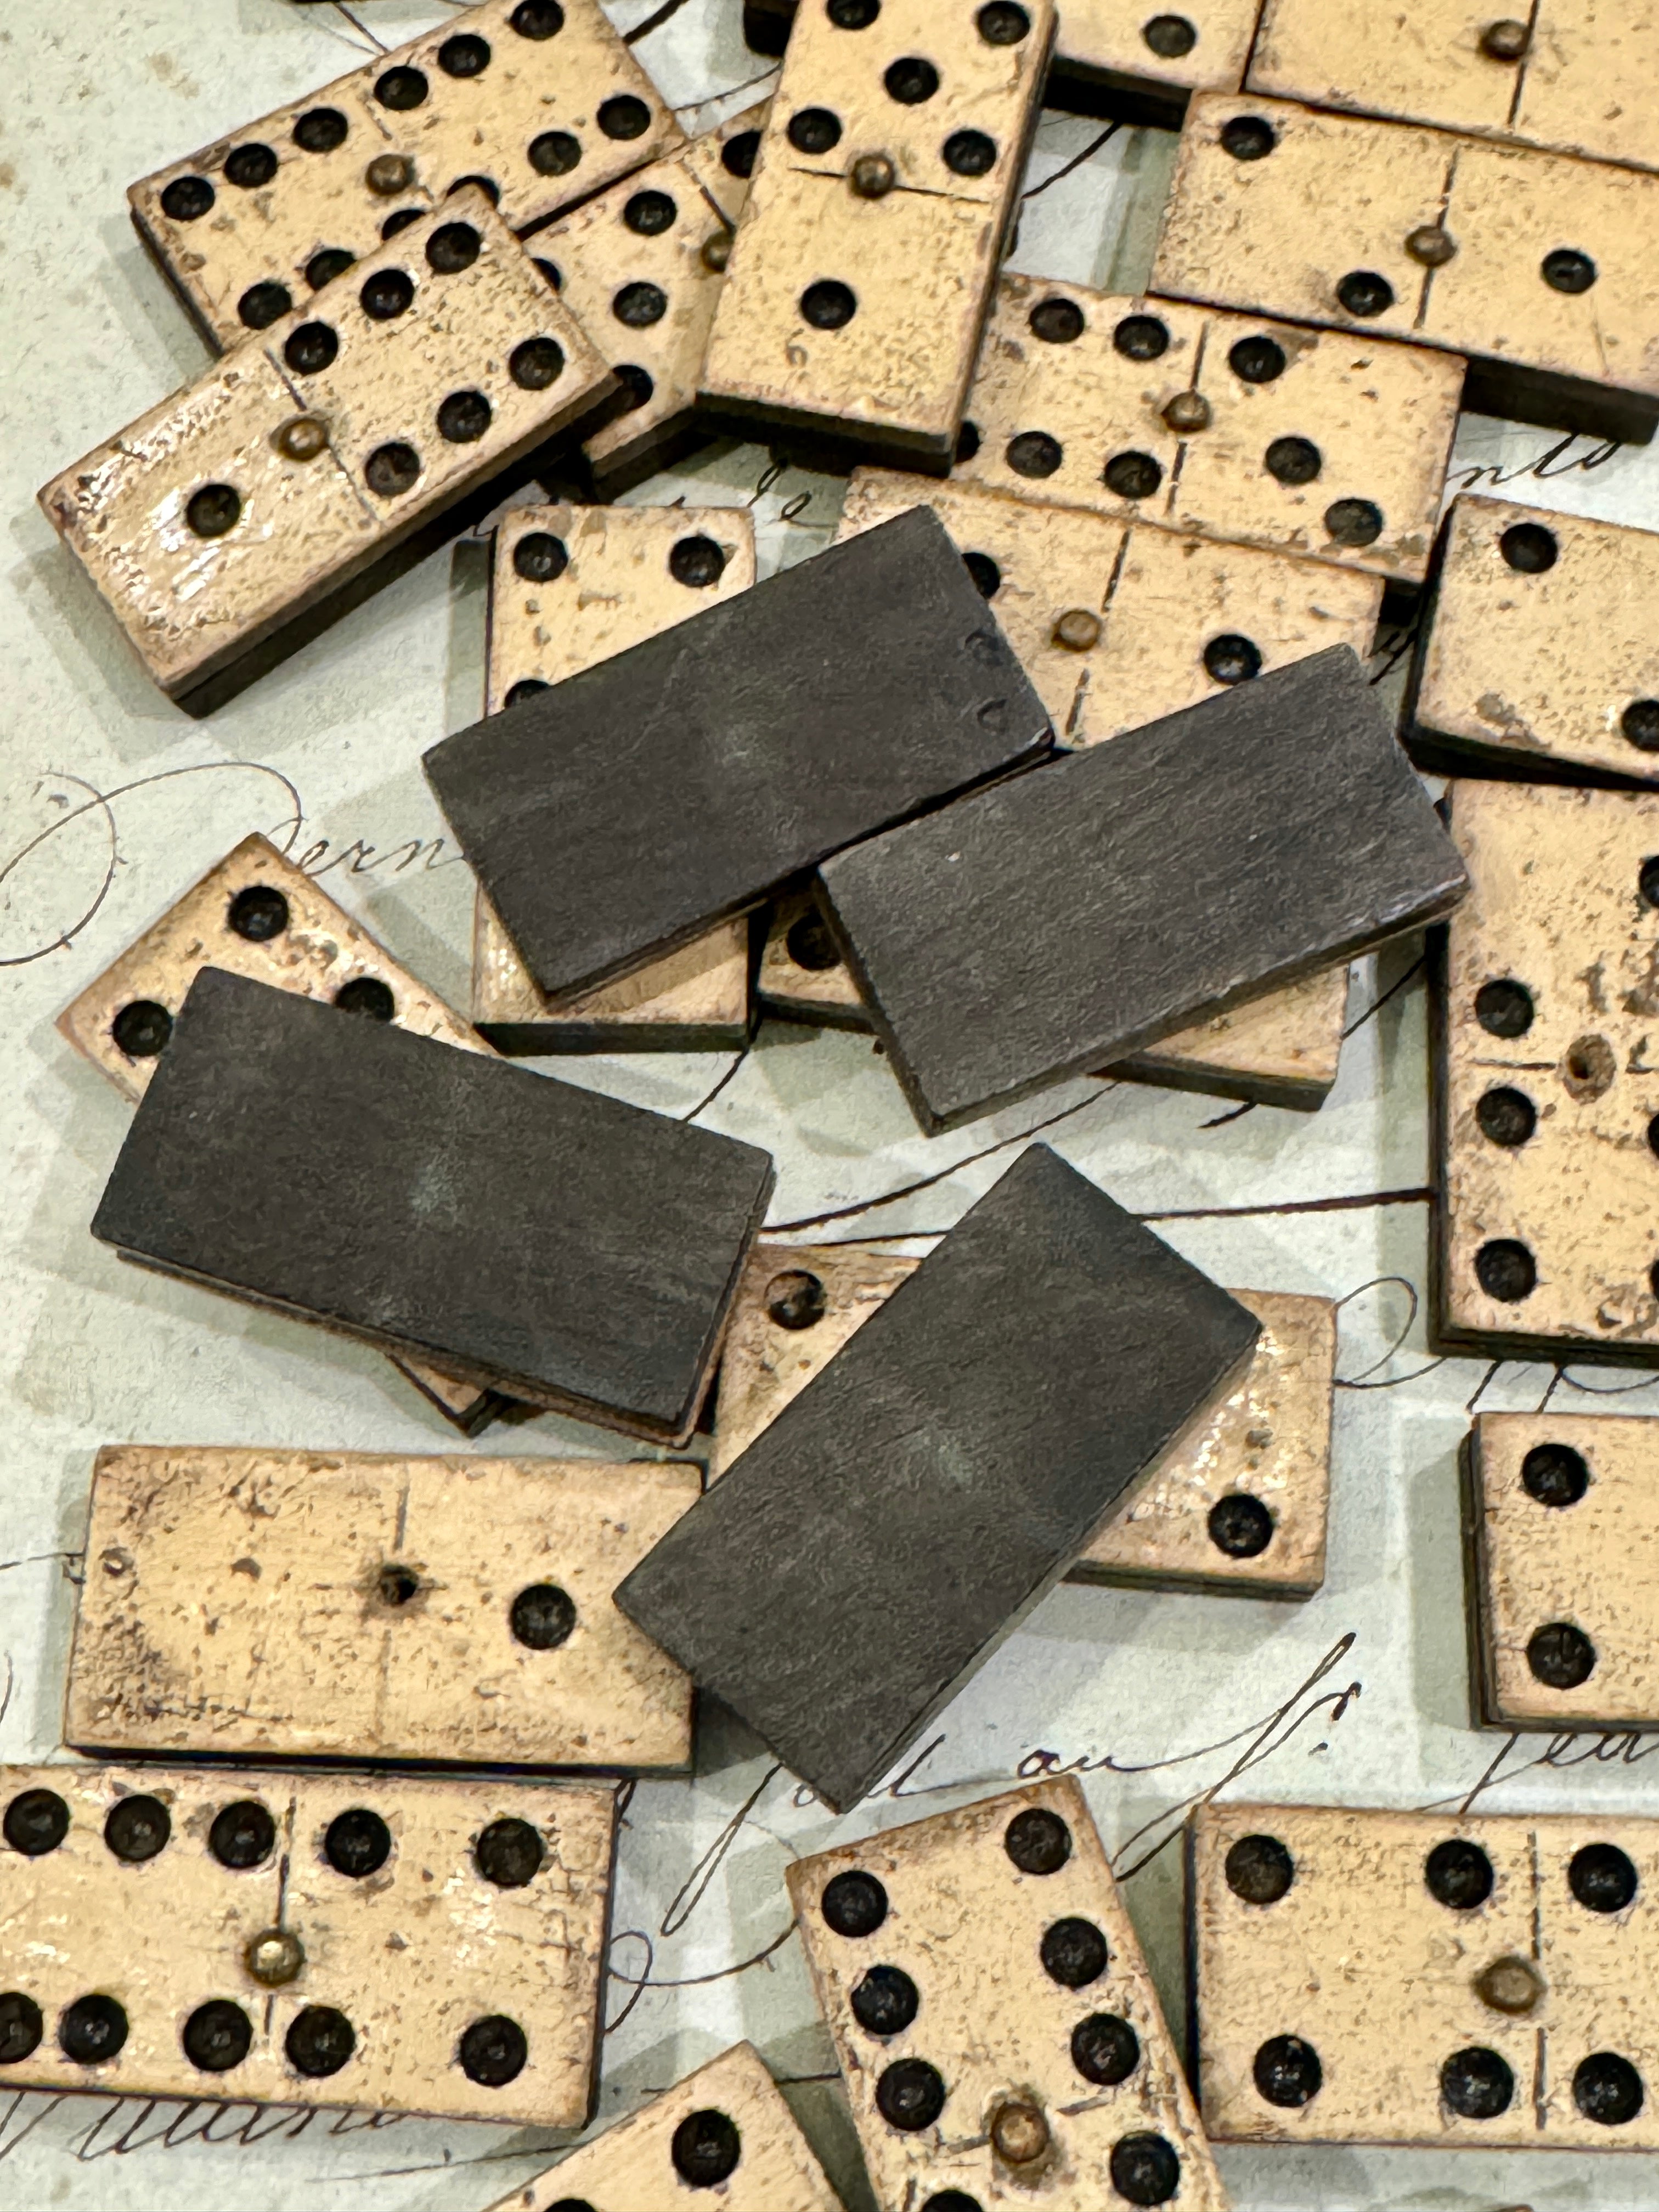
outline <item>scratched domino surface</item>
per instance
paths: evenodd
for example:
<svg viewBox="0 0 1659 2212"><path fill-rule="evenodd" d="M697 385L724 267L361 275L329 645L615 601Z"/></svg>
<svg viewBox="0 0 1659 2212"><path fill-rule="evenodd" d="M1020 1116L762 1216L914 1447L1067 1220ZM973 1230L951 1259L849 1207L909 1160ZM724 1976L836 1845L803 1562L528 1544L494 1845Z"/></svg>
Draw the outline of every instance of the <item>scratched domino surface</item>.
<svg viewBox="0 0 1659 2212"><path fill-rule="evenodd" d="M611 1887L614 1799L608 1786L551 1788L350 1775L293 1779L258 1771L64 1766L0 1769L5 1900L0 1913L0 2027L13 2083L163 2097L207 2094L307 2105L363 2102L462 2118L503 2116L568 2132L584 2124L591 2106L602 1946Z"/></svg>
<svg viewBox="0 0 1659 2212"><path fill-rule="evenodd" d="M1072 2212L1115 2201L1146 2206L1178 2200L1194 2212L1224 2212L1225 2197L1102 1849L1074 1781L1041 1783L799 1863L788 1885L878 2196L890 2205L957 2198L1007 2207L1033 2199Z"/></svg>
<svg viewBox="0 0 1659 2212"><path fill-rule="evenodd" d="M1184 2014L1176 1832L1190 1796L1421 1808L1478 1793L1474 1810L1659 1817L1659 1760L1585 1728L1522 1741L1469 1725L1456 1456L1474 1411L1655 1416L1659 1393L1637 1370L1433 1358L1407 1287L1426 1298L1425 997L1411 949L1357 966L1336 1083L1319 1113L1296 1115L1142 1085L1079 1084L949 1139L921 1139L867 1035L772 1023L701 1121L780 1152L776 1224L889 1201L782 1235L915 1254L988 1185L1010 1156L982 1148L1063 1113L1044 1138L1132 1207L1220 1281L1339 1301L1337 1389L1325 1583L1297 1603L1065 1584L931 1730L901 1791L831 1823L749 1739L714 1717L696 1776L639 1780L620 1831L595 2144L742 2041L756 2046L849 2212L872 2212L784 1889L789 1863L1013 1787L1026 1771L1075 1765L1176 2037ZM0 1125L0 1753L15 1764L58 1759L92 1466L100 1444L611 1462L615 1440L544 1414L462 1441L369 1351L128 1269L90 1246L85 1225L133 1109L56 1030L61 1011L243 839L260 833L447 1006L468 1012L474 895L413 760L483 710L488 556L471 539L437 554L200 725L167 707L32 506L38 483L204 371L207 355L126 221L127 186L376 59L330 4L157 0L96 12L20 0L7 16L0 204L13 228L0 365L27 434L0 442L11 588L0 596L7 705L0 726L0 993L9 1040ZM550 2131L297 2106L21 2091L0 2068L0 2199L78 2212L213 2212L249 2203L275 2212L485 2212L556 2167ZM1236 2212L1396 2212L1407 2203L1653 2212L1651 2160L1597 2151L1221 2143L1215 2158ZM1173 136L1124 127L1090 155L1104 121L1047 114L1039 125L1013 273L1116 298L1143 294ZM1456 489L1594 522L1659 530L1655 454L1466 416L1453 454ZM842 483L793 468L766 485L766 451L707 451L624 500L749 511L762 575L834 538ZM630 51L691 136L768 96L732 0L690 0ZM556 1073L674 1114L696 1109L737 1054L573 1055ZM439 0L350 0L388 48L465 21ZM624 32L654 13L654 0L615 0Z"/></svg>
<svg viewBox="0 0 1659 2212"><path fill-rule="evenodd" d="M172 697L186 697L393 550L425 520L593 410L614 387L610 371L475 185L435 214L425 214L306 303L272 320L260 337L58 475L40 494L46 510L124 625L145 666Z"/></svg>
<svg viewBox="0 0 1659 2212"><path fill-rule="evenodd" d="M267 326L466 182L483 181L508 225L521 233L683 143L683 134L644 72L592 0L484 0L460 17L276 112L249 119L220 140L133 184L128 194L135 227L206 332L222 347Z"/></svg>
<svg viewBox="0 0 1659 2212"><path fill-rule="evenodd" d="M1490 1818L1243 1804L1200 1813L1188 1845L1204 2124L1218 2139L1583 2145L1650 2151L1659 2138L1659 2108L1649 2091L1659 2049L1651 1982L1633 1964L1650 1938L1657 1831L1652 1823L1584 1814Z"/></svg>
<svg viewBox="0 0 1659 2212"><path fill-rule="evenodd" d="M372 1759L506 1767L674 1770L690 1762L691 1684L617 1608L611 1589L700 1493L695 1467L113 1447L100 1454L87 1535L95 1569L82 1585L64 1720L65 1736L83 1750L189 1756Z"/></svg>

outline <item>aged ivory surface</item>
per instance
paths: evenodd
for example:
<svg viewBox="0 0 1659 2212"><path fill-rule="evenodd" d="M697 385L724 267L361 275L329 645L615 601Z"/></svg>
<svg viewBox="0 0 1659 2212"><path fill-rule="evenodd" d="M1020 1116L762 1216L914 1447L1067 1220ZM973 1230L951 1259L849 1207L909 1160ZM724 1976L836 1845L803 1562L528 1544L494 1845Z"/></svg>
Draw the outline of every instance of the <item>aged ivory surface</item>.
<svg viewBox="0 0 1659 2212"><path fill-rule="evenodd" d="M1336 1086L1318 1114L1296 1114L1137 1085L1078 1081L939 1139L924 1139L867 1034L770 1023L702 1120L778 1155L770 1237L817 1243L857 1237L915 1255L955 1221L1034 1131L1224 1285L1340 1300L1328 1553L1323 1588L1302 1602L1062 1584L865 1804L834 1821L735 1724L705 1712L695 1778L641 1780L623 1811L597 2124L619 2118L742 2039L759 2048L849 2208L870 2205L785 1889L792 1860L1050 1772L1079 1777L1178 2038L1182 2014L1180 1824L1204 1798L1519 1813L1659 1814L1659 1739L1587 1733L1511 1736L1471 1727L1459 1540L1457 1448L1476 1410L1659 1413L1659 1382L1633 1370L1434 1358L1425 1348L1429 1162L1425 981L1413 943L1356 965ZM128 184L465 8L159 0L80 11L23 0L8 13L0 187L9 289L0 360L14 431L4 447L6 713L0 726L0 969L8 1043L0 1114L0 1757L15 1764L62 1758L63 1700L94 1452L109 1443L614 1459L616 1439L548 1415L466 1442L375 1351L123 1265L87 1228L132 1109L54 1027L61 1010L240 839L260 831L450 1006L467 1005L475 889L420 775L420 753L483 711L487 546L471 538L433 556L206 721L192 722L159 693L33 503L39 483L201 371L206 353L127 223ZM549 2164L548 2141L520 2130L270 2106L155 2104L12 2091L0 2069L0 2202L93 2212L119 2205L481 2212ZM1656 2202L1646 2162L1582 2154L1224 2146L1217 2160L1241 2212L1352 2212L1580 2203L1628 2212ZM1048 112L1030 160L1014 270L1120 294L1144 287L1174 136ZM1463 418L1448 488L1659 528L1659 452ZM617 0L619 28L655 22L634 51L690 132L764 99L771 66L744 46L738 0ZM749 507L763 575L831 542L844 481L772 467L764 447L725 446L638 487L629 501ZM735 1054L561 1057L557 1073L673 1114L696 1111Z"/></svg>

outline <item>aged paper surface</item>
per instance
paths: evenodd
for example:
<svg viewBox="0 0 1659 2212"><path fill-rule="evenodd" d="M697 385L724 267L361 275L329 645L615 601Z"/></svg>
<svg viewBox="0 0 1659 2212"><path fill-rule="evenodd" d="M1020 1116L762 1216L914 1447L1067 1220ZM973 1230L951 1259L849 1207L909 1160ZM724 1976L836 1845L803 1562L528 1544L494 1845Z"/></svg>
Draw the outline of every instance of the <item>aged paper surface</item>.
<svg viewBox="0 0 1659 2212"><path fill-rule="evenodd" d="M547 1416L467 1445L374 1352L122 1265L87 1229L131 1109L52 1026L61 1009L238 839L262 830L451 1003L465 1004L474 890L418 772L421 750L482 711L486 551L475 539L433 556L205 723L189 720L154 688L33 504L37 484L199 370L203 349L127 225L127 183L451 13L437 4L140 0L94 9L19 0L1 29L0 226L5 235L5 716L0 732L0 972L9 1048L0 1091L0 1755L15 1761L54 1758L94 1451L124 1442L611 1456L615 1440ZM942 1139L922 1139L868 1036L769 1025L702 1118L779 1156L773 1235L878 1237L911 1251L951 1224L1035 1130L1223 1282L1342 1300L1328 1574L1303 1605L1064 1585L1008 1644L887 1785L845 1821L830 1820L733 1723L706 1711L695 1779L641 1783L626 1810L607 1994L601 2122L746 2037L762 2050L851 2206L868 2206L784 1893L790 1858L1044 1771L1079 1773L1173 2018L1181 2015L1180 1820L1201 1797L1659 1814L1659 1741L1585 1735L1515 1740L1469 1725L1455 1457L1469 1407L1659 1413L1659 1384L1631 1371L1434 1360L1423 1350L1427 1112L1421 947L1409 944L1357 968L1340 1076L1323 1110L1306 1116L1135 1086L1076 1083ZM536 2140L499 2129L207 2104L167 2106L9 2093L0 2075L0 2204L477 2212L548 2162ZM1652 2161L1569 2154L1232 2148L1219 2161L1243 2212L1659 2206ZM1014 266L1121 291L1143 283L1173 137L1049 114L1037 134ZM1639 451L1466 418L1451 485L1649 527L1659 526L1659 446ZM737 0L619 0L621 27L655 22L636 50L689 130L764 97L767 66L743 46ZM628 496L753 507L765 573L830 541L841 480L773 471L760 447L720 447ZM556 1073L672 1113L696 1111L732 1055L561 1060Z"/></svg>

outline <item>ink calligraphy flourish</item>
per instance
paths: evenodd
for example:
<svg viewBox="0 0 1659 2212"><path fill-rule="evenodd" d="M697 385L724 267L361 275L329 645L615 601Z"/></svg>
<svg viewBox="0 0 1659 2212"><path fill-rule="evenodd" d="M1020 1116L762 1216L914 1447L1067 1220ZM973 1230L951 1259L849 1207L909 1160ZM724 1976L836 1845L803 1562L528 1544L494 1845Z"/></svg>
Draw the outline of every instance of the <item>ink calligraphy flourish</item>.
<svg viewBox="0 0 1659 2212"><path fill-rule="evenodd" d="M1448 474L1447 493L1494 489L1527 478L1545 482L1574 471L1591 472L1615 459L1624 448L1620 441L1610 440L1589 441L1589 451L1575 454L1572 449L1578 444L1580 434L1573 433L1556 441L1534 459L1506 471L1496 464L1474 464Z"/></svg>
<svg viewBox="0 0 1659 2212"><path fill-rule="evenodd" d="M1175 1840L1191 1810L1211 1802L1241 1776L1282 1751L1311 1719L1322 1716L1322 1726L1334 1727L1362 1693L1363 1684L1356 1677L1339 1690L1315 1691L1341 1663L1357 1641L1357 1631L1342 1635L1292 1692L1277 1708L1220 1739L1193 1749L1143 1761L1123 1759L1115 1753L1066 1759L1061 1753L1039 1748L1024 1754L1015 1771L1022 1781L1051 1774L1108 1772L1125 1776L1159 1774L1200 1762L1243 1746L1215 1781L1182 1797L1133 1832L1113 1856L1114 1873L1123 1882L1144 1869Z"/></svg>
<svg viewBox="0 0 1659 2212"><path fill-rule="evenodd" d="M1380 1373L1401 1350L1419 1312L1420 1302L1417 1285L1409 1279L1396 1273L1373 1278L1347 1292L1336 1302L1338 1312L1369 1291L1396 1284L1407 1292L1408 1310L1384 1351L1355 1376L1336 1376L1334 1389L1371 1390L1395 1389L1425 1376L1445 1364L1444 1358L1437 1358L1404 1375L1384 1375Z"/></svg>
<svg viewBox="0 0 1659 2212"><path fill-rule="evenodd" d="M698 1986L726 1979L768 1962L794 1931L792 1922L762 1948L744 1959L686 1978L658 1977L654 1972L656 1944L646 1930L633 1928L612 1937L606 1972L632 1992L618 2014L604 2028L607 2036L621 2027L648 1990ZM699 1908L720 1867L746 1826L751 1825L760 1801L783 1770L781 1762L775 1762L695 1864L665 1910L657 1933L670 1940L682 1932ZM864 1802L899 1801L924 1793L907 1786L947 1739L941 1733L915 1754L892 1781L869 1793ZM616 1947L625 1942L636 1942L645 1948L641 1972L635 1975L616 1963ZM799 1811L819 1802L809 1786L797 1784L789 1802Z"/></svg>
<svg viewBox="0 0 1659 2212"><path fill-rule="evenodd" d="M29 860L75 823L94 817L101 824L106 848L101 873L91 897L53 928L45 940L21 951L10 951L0 940L0 968L23 966L68 949L99 914L128 854L123 852L115 803L146 788L185 778L240 774L270 780L287 799L287 811L264 832L285 855L292 858L306 819L298 787L277 769L252 761L199 763L156 772L105 791L72 771L51 771L36 787L64 810L33 834L0 867L0 901L8 884ZM462 857L442 835L428 838L409 838L383 851L359 836L338 847L327 837L316 839L300 854L295 864L314 881L343 866L356 876L386 869L397 875L423 862L422 872L463 863ZM77 805L50 787L61 782L87 794Z"/></svg>
<svg viewBox="0 0 1659 2212"><path fill-rule="evenodd" d="M1040 182L1021 192L1022 206L1050 188L1090 160L1110 141L1122 126L1120 121L1113 121L1084 147L1082 150Z"/></svg>
<svg viewBox="0 0 1659 2212"><path fill-rule="evenodd" d="M1588 1764L1634 1767L1659 1751L1659 1736L1633 1731L1563 1731L1550 1735L1543 1749L1511 1767L1506 1762L1524 1740L1520 1731L1510 1730L1480 1778L1466 1793L1432 1800L1422 1808L1430 1811L1453 1808L1459 1817L1466 1817L1483 1796L1535 1770L1564 1771Z"/></svg>
<svg viewBox="0 0 1659 2212"><path fill-rule="evenodd" d="M0 2162L10 2157L61 2109L72 2130L64 2148L80 2163L151 2149L174 2150L198 2142L217 2148L250 2146L278 2138L289 2143L310 2132L337 2138L369 2130L378 2132L399 2124L404 2115L256 2104L73 2096L18 2090L0 2105Z"/></svg>

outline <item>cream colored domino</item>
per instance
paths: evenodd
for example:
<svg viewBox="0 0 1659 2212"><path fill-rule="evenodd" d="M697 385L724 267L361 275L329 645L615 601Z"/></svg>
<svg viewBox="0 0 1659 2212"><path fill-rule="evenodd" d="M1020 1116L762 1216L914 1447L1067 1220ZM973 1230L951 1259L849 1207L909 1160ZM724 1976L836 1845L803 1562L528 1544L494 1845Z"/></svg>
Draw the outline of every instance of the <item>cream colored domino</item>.
<svg viewBox="0 0 1659 2212"><path fill-rule="evenodd" d="M1066 8L1056 42L1056 76L1110 94L1146 90L1167 100L1176 114L1193 89L1237 90L1249 58L1260 0L1174 0L1171 7L1148 10L1146 0L1085 0ZM1053 105L1070 105L1063 92Z"/></svg>
<svg viewBox="0 0 1659 2212"><path fill-rule="evenodd" d="M1546 1413L1480 1414L1465 1446L1466 1520L1469 1539L1476 1704L1485 1721L1504 1728L1622 1730L1659 1728L1659 1559L1650 1504L1659 1447L1659 1424L1651 1419Z"/></svg>
<svg viewBox="0 0 1659 2212"><path fill-rule="evenodd" d="M473 1051L485 1049L478 1036L261 835L255 832L234 849L77 997L58 1018L59 1031L135 1103L147 1089L191 983L204 965L221 968ZM454 1424L474 1433L512 1401L421 1363L392 1361Z"/></svg>
<svg viewBox="0 0 1659 2212"><path fill-rule="evenodd" d="M78 995L58 1020L60 1032L135 1103L147 1089L190 986L203 966L221 968L471 1050L483 1049L477 1034L395 960L300 869L257 832L245 839Z"/></svg>
<svg viewBox="0 0 1659 2212"><path fill-rule="evenodd" d="M1152 521L1175 530L1420 584L1427 572L1462 388L1464 365L1455 355L1216 311L1174 300L1115 295L1018 274L1002 276L968 402L969 425L955 476L1024 497Z"/></svg>
<svg viewBox="0 0 1659 2212"><path fill-rule="evenodd" d="M746 507L586 507L554 505L515 507L495 531L489 609L486 714L490 714L633 647L749 588L755 580L754 525Z"/></svg>
<svg viewBox="0 0 1659 2212"><path fill-rule="evenodd" d="M917 504L930 506L945 523L1048 710L1060 743L1078 748L1107 739L1216 696L1220 689L1335 645L1348 644L1363 659L1374 641L1383 586L1379 579L1240 546L1220 544L1079 508L1042 504L973 483L934 483L898 472L854 471L837 536L847 538Z"/></svg>
<svg viewBox="0 0 1659 2212"><path fill-rule="evenodd" d="M1659 588L1659 534L1465 494L1455 501L1446 520L1431 600L1419 638L1407 707L1415 746L1455 771L1462 764L1522 775L1540 773L1577 781L1614 777L1659 783L1659 653L1652 636L1650 610Z"/></svg>
<svg viewBox="0 0 1659 2212"><path fill-rule="evenodd" d="M321 284L470 183L488 190L510 228L521 233L684 143L678 124L596 0L482 0L428 33L133 185L127 196L139 234L213 343L229 347L304 304Z"/></svg>
<svg viewBox="0 0 1659 2212"><path fill-rule="evenodd" d="M602 496L612 496L682 457L709 434L693 416L709 330L738 217L743 207L765 116L764 106L746 111L661 161L636 173L538 235L531 250L544 271L556 277L562 299L617 369L628 392L627 410L589 436L584 447Z"/></svg>
<svg viewBox="0 0 1659 2212"><path fill-rule="evenodd" d="M1188 95L1195 88L1237 91L1243 80L1261 0L1181 0L1170 10L1148 14L1145 0L1082 0L1066 9L1058 30L1053 64L1044 91L1044 105L1091 114L1108 112L1160 127L1177 128ZM782 53L795 11L794 0L744 0L744 39L757 52Z"/></svg>
<svg viewBox="0 0 1659 2212"><path fill-rule="evenodd" d="M1345 1032L1350 970L1342 965L1316 973L1193 1028L1180 1031L1105 1071L1110 1077L1301 1111L1316 1111L1334 1085Z"/></svg>
<svg viewBox="0 0 1659 2212"><path fill-rule="evenodd" d="M710 2203L726 2212L840 2212L840 2204L758 2052L742 2042L489 2208L492 2212L666 2212L672 2205Z"/></svg>
<svg viewBox="0 0 1659 2212"><path fill-rule="evenodd" d="M755 573L753 521L744 508L551 506L516 507L496 528L491 583L486 712L490 714L646 640L753 584ZM634 975L556 1008L539 991L482 889L475 915L472 1014L483 1035L507 1053L735 1048L745 1042L749 1021L749 926L746 919L727 923Z"/></svg>
<svg viewBox="0 0 1659 2212"><path fill-rule="evenodd" d="M0 2035L9 2089L88 2090L115 2096L327 2106L578 2130L592 2110L617 1812L611 1787L170 1767L54 1765L0 1769Z"/></svg>
<svg viewBox="0 0 1659 2212"><path fill-rule="evenodd" d="M740 1278L723 1351L709 1471L711 1480L721 1475L921 1263L917 1257L876 1253L858 1246L794 1246L763 1242L756 1246Z"/></svg>
<svg viewBox="0 0 1659 2212"><path fill-rule="evenodd" d="M1079 1786L1066 1778L1037 1784L798 1861L787 1869L788 1887L877 2197L884 2205L1010 2205L1040 2201L1064 2212L1176 2203L1190 2212L1224 2212L1226 2199L1140 1952Z"/></svg>
<svg viewBox="0 0 1659 2212"><path fill-rule="evenodd" d="M849 440L857 447L894 453L942 471L953 449L1000 255L1010 225L1054 33L1053 0L846 1L834 9L803 7L793 30L714 319L701 390L720 412Z"/></svg>
<svg viewBox="0 0 1659 2212"><path fill-rule="evenodd" d="M611 371L482 193L471 187L419 222L43 488L40 501L163 690L200 713L364 595L399 556L404 562L426 549L426 531L563 430L577 428L615 389Z"/></svg>
<svg viewBox="0 0 1659 2212"><path fill-rule="evenodd" d="M1659 795L1465 780L1450 787L1449 824L1473 886L1448 925L1444 971L1434 1017L1437 1177L1431 1277L1436 1345L1490 1357L1659 1364L1659 1064L1653 1054L1659 1015Z"/></svg>
<svg viewBox="0 0 1659 2212"><path fill-rule="evenodd" d="M98 1454L66 1707L65 1738L84 1750L263 1758L320 1757L672 1771L690 1765L690 1681L614 1607L612 1589L701 1493L698 1470L689 1464L464 1458L202 1447L109 1446Z"/></svg>
<svg viewBox="0 0 1659 2212"><path fill-rule="evenodd" d="M1401 338L1463 356L1469 363L1463 404L1470 409L1646 442L1659 416L1659 283L1649 245L1659 216L1659 179L1619 167L1409 125L1336 114L1247 94L1197 94L1190 106L1152 271L1152 292L1362 333L1364 340Z"/></svg>
<svg viewBox="0 0 1659 2212"><path fill-rule="evenodd" d="M1497 1816L1224 1803L1200 1808L1188 1831L1188 1899L1197 2049L1205 2128L1216 2142L1403 2143L1446 2149L1646 2149L1659 2144L1659 1998L1644 1962L1652 1951L1659 1887L1659 1823L1590 1813Z"/></svg>
<svg viewBox="0 0 1659 2212"><path fill-rule="evenodd" d="M1646 0L1611 9L1596 0L1539 0L1506 17L1486 0L1402 0L1383 10L1359 0L1267 0L1249 70L1251 88L1291 100L1527 141L1565 151L1651 168L1659 163L1648 122L1659 95L1659 12Z"/></svg>
<svg viewBox="0 0 1659 2212"><path fill-rule="evenodd" d="M1324 1298L1280 1293L1234 1291L1262 1325L1256 1350L1242 1380L1135 1489L1070 1570L1070 1580L1194 1587L1267 1596L1304 1597L1321 1587L1324 1576L1336 1339L1336 1308ZM723 1357L709 1475L717 1479L921 1263L911 1256L877 1254L858 1247L758 1245L741 1280Z"/></svg>

